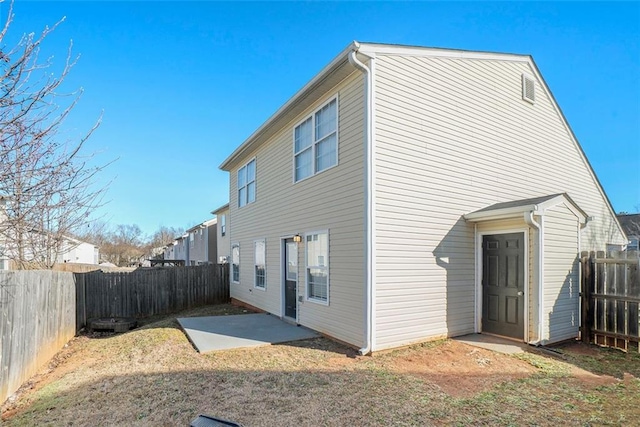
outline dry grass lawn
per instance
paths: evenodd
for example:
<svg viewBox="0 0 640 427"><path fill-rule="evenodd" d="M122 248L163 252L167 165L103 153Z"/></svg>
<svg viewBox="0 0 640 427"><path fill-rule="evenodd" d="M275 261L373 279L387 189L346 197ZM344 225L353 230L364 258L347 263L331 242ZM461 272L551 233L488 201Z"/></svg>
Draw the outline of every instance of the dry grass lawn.
<svg viewBox="0 0 640 427"><path fill-rule="evenodd" d="M371 357L357 357L354 350L323 338L254 349L236 350L201 355L196 353L173 317L158 319L126 334L81 336L73 340L42 373L33 379L2 407L2 424L10 426L54 425L59 426L136 425L147 426L185 426L200 413L231 419L248 426L451 425L588 425L640 425L640 355L573 344L559 348L559 356L531 353L518 356L502 355L448 340L419 345ZM178 316L239 314L244 310L226 305L193 310Z"/></svg>

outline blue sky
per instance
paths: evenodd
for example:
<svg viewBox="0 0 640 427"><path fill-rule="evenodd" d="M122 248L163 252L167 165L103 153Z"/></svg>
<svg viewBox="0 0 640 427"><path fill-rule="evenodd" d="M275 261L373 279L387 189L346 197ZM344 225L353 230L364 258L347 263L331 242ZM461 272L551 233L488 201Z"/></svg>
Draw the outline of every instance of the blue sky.
<svg viewBox="0 0 640 427"><path fill-rule="evenodd" d="M529 54L534 58L585 151L616 211L636 211L640 206L640 2L631 3L509 3L482 3L286 2L282 3L166 2L41 2L16 0L15 17L5 44L27 32L38 31L66 16L65 22L50 36L42 50L58 64L63 60L70 38L81 58L66 82L66 89L84 87L84 96L65 125L65 135L72 138L90 127L103 110L103 123L88 143L87 150L97 152L103 161L120 158L100 177L105 183L113 179L106 197L110 202L101 213L113 224L137 224L148 234L161 225L186 227L211 217L210 211L228 201L228 175L217 167L248 136L352 40ZM4 21L9 5L0 4L0 13Z"/></svg>

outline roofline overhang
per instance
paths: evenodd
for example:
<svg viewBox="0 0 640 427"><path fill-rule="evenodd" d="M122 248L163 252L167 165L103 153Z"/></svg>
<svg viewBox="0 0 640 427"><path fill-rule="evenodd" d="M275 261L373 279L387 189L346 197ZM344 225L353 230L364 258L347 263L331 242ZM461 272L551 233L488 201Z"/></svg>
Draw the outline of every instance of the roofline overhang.
<svg viewBox="0 0 640 427"><path fill-rule="evenodd" d="M353 50L357 50L360 45L357 41L353 41L316 75L268 119L252 134L218 167L225 171L230 171L233 164L237 159L253 147L254 144L279 120L285 116L308 95L311 91L322 83L325 79L342 66L349 63L348 58L348 54Z"/></svg>
<svg viewBox="0 0 640 427"><path fill-rule="evenodd" d="M216 215L220 212L229 209L229 203L225 203L227 204L223 205L212 211L211 210L211 214Z"/></svg>

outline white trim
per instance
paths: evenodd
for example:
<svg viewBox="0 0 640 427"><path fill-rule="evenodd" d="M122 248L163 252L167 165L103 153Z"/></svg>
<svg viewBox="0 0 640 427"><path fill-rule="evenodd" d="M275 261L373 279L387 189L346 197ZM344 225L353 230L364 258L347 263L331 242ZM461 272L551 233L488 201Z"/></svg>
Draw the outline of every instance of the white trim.
<svg viewBox="0 0 640 427"><path fill-rule="evenodd" d="M530 57L528 62L536 79L544 90L561 121L570 138L578 152L592 179L599 191L615 223L618 227L619 232L624 236L626 235L618 220L615 212L611 203L595 173L584 151L578 141L564 114L556 101L556 100L546 82L539 71L533 59Z"/></svg>
<svg viewBox="0 0 640 427"><path fill-rule="evenodd" d="M305 232L304 236L304 249L305 265L304 272L305 294L305 301L311 302L320 305L329 306L330 296L330 269L331 265L330 260L330 237L329 228L324 230L317 230L313 231ZM308 267L307 260L307 236L317 234L327 234L327 257L326 261L327 265L327 297L326 301L310 297L308 290L308 284L307 271Z"/></svg>
<svg viewBox="0 0 640 427"><path fill-rule="evenodd" d="M254 203L257 198L257 163L256 156L254 156L236 170L236 194L237 204L236 208L240 209L253 203ZM238 182L238 175L241 169L246 168L251 162L255 162L254 167L254 177L253 181L247 181L245 183L243 187L239 187ZM254 197L254 201L249 201L248 185L253 182L255 190ZM240 201L239 192L242 188L246 188L246 202L244 205L240 205Z"/></svg>
<svg viewBox="0 0 640 427"><path fill-rule="evenodd" d="M482 333L482 305L483 297L482 290L483 262L482 257L483 253L482 240L485 235L496 235L516 233L524 233L524 258L523 262L524 266L524 321L523 342L529 342L529 319L530 311L529 307L530 303L529 298L530 287L529 280L529 228L518 227L514 228L510 228L486 231L476 231L476 258L475 262L476 268L476 278L475 282L476 290L475 313L476 311L475 328L475 333Z"/></svg>
<svg viewBox="0 0 640 427"><path fill-rule="evenodd" d="M539 312L538 316L539 330L539 335L537 341L538 344L543 344L549 340L544 338L545 334L544 327L544 305L545 295L544 291L545 277L545 254L544 250L545 232L544 234L545 226L544 224L545 218L542 214L539 219L538 241L539 249L538 253L539 271L538 286Z"/></svg>
<svg viewBox="0 0 640 427"><path fill-rule="evenodd" d="M241 247L239 242L232 242L231 245L231 251L230 255L231 259L230 265L231 263L230 270L231 268L230 275L230 282L233 284L239 284L240 282L240 274L241 256L240 247ZM238 246L238 280L236 281L234 280L233 269L234 262L233 257L233 250L234 246Z"/></svg>
<svg viewBox="0 0 640 427"><path fill-rule="evenodd" d="M253 252L254 256L253 273L253 285L254 289L257 289L262 291L266 291L267 287L267 254L266 256L267 249L266 242L266 238L261 238L253 240ZM260 243L258 242L262 242L264 246L264 255L265 259L264 266L264 287L257 286L256 281L257 283L256 270L257 263L256 256L256 243Z"/></svg>
<svg viewBox="0 0 640 427"><path fill-rule="evenodd" d="M300 102L301 102L306 94L316 88L331 74L338 70L344 63L348 63L347 56L352 50L358 46L358 42L352 42L304 86L299 90L283 105L272 115L239 146L233 152L218 168L225 170L247 150L257 140L279 119L285 116Z"/></svg>
<svg viewBox="0 0 640 427"><path fill-rule="evenodd" d="M312 109L310 113L305 115L303 118L293 125L292 130L292 180L293 184L296 184L333 168L339 165L339 137L340 115L339 92L337 92L328 97L324 98L325 100L320 103L318 107ZM333 101L336 101L336 115L335 119L336 127L335 131L336 141L335 164L326 168L321 171L316 171L316 147L319 141L315 140L316 113ZM297 155L295 147L295 130L306 121L311 119L311 129L312 135L311 146L306 149L311 149L312 159L312 172L309 176L296 180L296 155Z"/></svg>
<svg viewBox="0 0 640 427"><path fill-rule="evenodd" d="M280 236L280 252L281 290L280 294L281 300L281 318L292 319L286 315L286 286L288 266L285 265L286 259L286 239L294 239L294 234ZM294 242L297 246L298 244L297 263L296 296L295 295L296 312L296 316L294 320L298 323L299 315L299 308L300 308L298 299L300 278L299 273L299 256L300 252L298 243Z"/></svg>
<svg viewBox="0 0 640 427"><path fill-rule="evenodd" d="M395 45L367 43L361 43L359 47L358 51L368 56L373 57L377 55L395 55L425 57L434 57L468 59L493 60L516 62L529 62L529 55L523 55L503 53L485 52L444 49L417 46Z"/></svg>
<svg viewBox="0 0 640 427"><path fill-rule="evenodd" d="M372 351L377 348L376 307L377 259L377 240L376 236L377 220L376 209L377 211L377 185L376 178L377 174L376 149L376 93L375 89L376 77L376 72L375 59L371 58L369 62L370 78L371 87L370 90L370 121L369 125L370 137L370 159L368 159L370 171L369 178L371 191L369 200L370 204L367 208L370 210L370 218L368 234L368 238L371 242L369 268L371 272L370 281L371 304L370 308L371 314L371 347Z"/></svg>

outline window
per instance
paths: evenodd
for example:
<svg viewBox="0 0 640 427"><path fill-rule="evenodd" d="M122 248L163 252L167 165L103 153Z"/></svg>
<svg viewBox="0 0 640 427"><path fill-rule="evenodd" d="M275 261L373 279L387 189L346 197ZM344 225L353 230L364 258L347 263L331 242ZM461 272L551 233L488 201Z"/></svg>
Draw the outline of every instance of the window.
<svg viewBox="0 0 640 427"><path fill-rule="evenodd" d="M254 243L254 272L254 287L265 289L266 285L266 244L264 239L260 240L256 240Z"/></svg>
<svg viewBox="0 0 640 427"><path fill-rule="evenodd" d="M239 277L240 257L239 244L233 244L232 247L232 281L235 283L239 283Z"/></svg>
<svg viewBox="0 0 640 427"><path fill-rule="evenodd" d="M307 291L307 299L328 303L328 288L329 284L328 275L328 232L320 232L306 235L306 269Z"/></svg>
<svg viewBox="0 0 640 427"><path fill-rule="evenodd" d="M337 99L333 99L318 110L310 117L305 120L294 129L294 181L297 182L331 167L337 165Z"/></svg>
<svg viewBox="0 0 640 427"><path fill-rule="evenodd" d="M237 182L238 194L238 206L242 207L255 201L256 191L256 160L254 159L238 170Z"/></svg>
<svg viewBox="0 0 640 427"><path fill-rule="evenodd" d="M194 233L190 233L189 237L190 243L190 247L192 248L194 247L195 237L195 231Z"/></svg>
<svg viewBox="0 0 640 427"><path fill-rule="evenodd" d="M298 263L298 243L292 242L286 243L286 259L288 260L287 267L286 276L286 280L293 281L297 281Z"/></svg>
<svg viewBox="0 0 640 427"><path fill-rule="evenodd" d="M220 218L220 224L221 236L225 236L226 232L226 215L221 215Z"/></svg>

